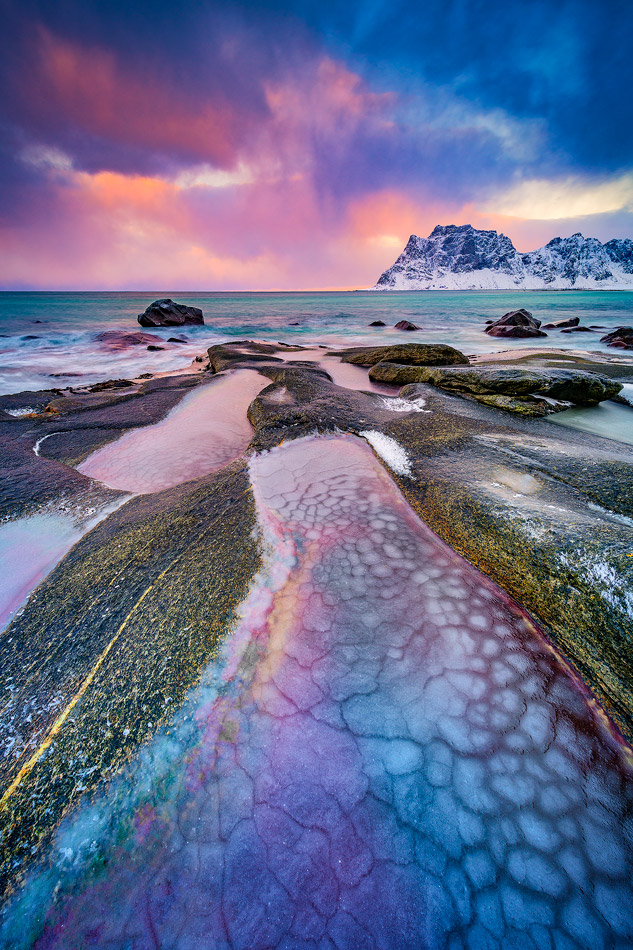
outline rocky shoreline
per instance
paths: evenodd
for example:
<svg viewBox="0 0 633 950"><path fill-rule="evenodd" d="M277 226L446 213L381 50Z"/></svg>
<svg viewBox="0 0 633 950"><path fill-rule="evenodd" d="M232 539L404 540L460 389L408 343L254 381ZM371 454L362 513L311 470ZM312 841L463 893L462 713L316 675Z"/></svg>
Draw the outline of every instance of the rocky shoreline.
<svg viewBox="0 0 633 950"><path fill-rule="evenodd" d="M0 434L4 470L2 512L5 521L31 517L45 506L123 504L80 540L30 596L5 633L0 647L4 681L12 685L0 741L12 753L4 758L0 820L3 841L2 888L13 891L71 807L118 772L173 715L219 650L261 564L265 546L258 532L248 461L298 439L336 433L367 441L412 509L439 537L511 595L535 619L564 658L577 670L629 742L633 736L633 651L629 642L633 615L633 447L554 425L541 416L573 403L590 404L616 397L624 381L633 379L633 359L595 359L545 350L504 358L503 354L473 361L451 348L418 344L336 350L244 342L211 346L186 373L0 398ZM79 464L126 433L157 424L201 386L209 391L240 369L260 375L264 386L247 407L253 439L231 462L166 490L131 497L77 472ZM347 366L355 388L338 385L332 377Z"/></svg>

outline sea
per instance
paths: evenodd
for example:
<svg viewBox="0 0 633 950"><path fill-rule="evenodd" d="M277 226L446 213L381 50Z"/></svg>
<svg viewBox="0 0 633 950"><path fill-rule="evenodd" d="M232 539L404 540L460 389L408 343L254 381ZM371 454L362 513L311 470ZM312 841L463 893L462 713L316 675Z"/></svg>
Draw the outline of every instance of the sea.
<svg viewBox="0 0 633 950"><path fill-rule="evenodd" d="M599 341L601 336L617 326L633 326L633 291L587 291L535 292L526 291L288 292L218 292L198 293L173 291L143 292L0 292L0 394L88 384L114 378L131 378L142 372L164 372L185 368L196 355L215 342L248 339L339 347L409 341L450 343L470 355L525 347L579 349L616 354ZM159 338L164 350L148 351L144 345L116 351L96 339L100 331L112 329L139 331L137 317L153 300L165 297L203 309L205 326L145 330ZM486 320L497 319L507 311L524 307L544 323L578 316L582 325L597 327L592 332L564 334L554 329L547 337L530 340L498 340L484 334ZM394 330L394 325L405 318L422 329L412 334ZM167 343L169 336L183 337L186 343ZM383 320L385 328L368 327L375 320Z"/></svg>

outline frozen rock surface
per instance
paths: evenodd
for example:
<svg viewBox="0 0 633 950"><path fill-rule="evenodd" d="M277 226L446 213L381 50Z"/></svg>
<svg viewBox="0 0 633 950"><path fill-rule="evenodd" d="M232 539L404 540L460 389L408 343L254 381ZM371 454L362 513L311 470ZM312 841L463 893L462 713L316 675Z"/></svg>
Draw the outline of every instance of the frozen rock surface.
<svg viewBox="0 0 633 950"><path fill-rule="evenodd" d="M478 230L469 225L438 225L426 239L412 234L402 253L391 267L383 272L373 290L451 289L566 289L575 288L596 289L633 288L633 241L613 239L605 244L577 233L568 238L556 237L540 249L524 254L518 252L508 237L493 230Z"/></svg>
<svg viewBox="0 0 633 950"><path fill-rule="evenodd" d="M531 621L502 591L440 541L413 513L367 446L352 437L302 439L252 458L251 480L268 552L220 663L211 668L168 730L158 733L125 775L60 826L49 858L4 909L2 947L213 948L217 950L407 948L629 948L633 939L632 835L633 781L627 748L612 732L580 682L567 669Z"/></svg>
<svg viewBox="0 0 633 950"><path fill-rule="evenodd" d="M267 383L264 378L249 370L238 370L234 374L197 388L173 409L165 419L153 425L132 430L89 456L78 468L81 473L95 479L112 488L141 493L156 492L215 471L242 453L252 437L252 430L246 417L247 406Z"/></svg>

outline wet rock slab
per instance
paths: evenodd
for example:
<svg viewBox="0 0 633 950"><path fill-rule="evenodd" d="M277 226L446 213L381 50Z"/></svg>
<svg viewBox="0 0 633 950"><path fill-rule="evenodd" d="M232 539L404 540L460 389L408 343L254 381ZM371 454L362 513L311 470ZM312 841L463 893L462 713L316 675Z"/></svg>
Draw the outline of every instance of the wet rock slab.
<svg viewBox="0 0 633 950"><path fill-rule="evenodd" d="M92 452L117 438L130 429L147 426L163 419L191 388L203 381L203 375L184 375L152 379L120 386L103 384L79 389L45 391L41 393L24 393L0 398L0 405L20 415L0 415L0 516L13 517L37 510L48 504L74 499L81 504L90 504L90 496L96 491L100 500L113 500L116 494L96 484L74 468ZM35 409L34 413L21 413L23 408Z"/></svg>
<svg viewBox="0 0 633 950"><path fill-rule="evenodd" d="M276 362L283 362L283 353L303 351L305 347L281 343L271 344L254 341L238 341L230 344L217 344L208 348L208 369L215 373L240 367L245 368L258 368L257 364Z"/></svg>
<svg viewBox="0 0 633 950"><path fill-rule="evenodd" d="M0 730L2 800L0 806L0 891L16 884L25 863L48 838L63 813L103 779L111 775L172 715L215 652L260 562L248 476L243 464L235 464L218 473L165 492L132 499L84 537L36 590L24 609L4 634L0 646L3 683L12 686L5 698Z"/></svg>

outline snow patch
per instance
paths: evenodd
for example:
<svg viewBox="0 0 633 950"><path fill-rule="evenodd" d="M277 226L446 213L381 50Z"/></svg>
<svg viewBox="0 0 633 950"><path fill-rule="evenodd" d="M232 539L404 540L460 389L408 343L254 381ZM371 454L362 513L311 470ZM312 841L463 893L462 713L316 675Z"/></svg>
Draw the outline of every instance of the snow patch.
<svg viewBox="0 0 633 950"><path fill-rule="evenodd" d="M32 407L22 407L14 409L5 409L4 411L9 415L15 417L19 417L32 414L37 412L37 409Z"/></svg>
<svg viewBox="0 0 633 950"><path fill-rule="evenodd" d="M417 397L413 399L407 399L399 397L380 397L384 407L389 411L398 412L430 412L431 410L425 409L426 401L423 397Z"/></svg>
<svg viewBox="0 0 633 950"><path fill-rule="evenodd" d="M371 446L374 450L392 470L398 474L403 475L412 476L411 464L408 456L404 448L394 439L376 430L364 430L359 433Z"/></svg>
<svg viewBox="0 0 633 950"><path fill-rule="evenodd" d="M543 247L526 254L519 253L508 237L493 230L478 230L469 225L457 226L436 226L427 239L412 234L402 253L391 267L381 275L373 290L433 290L520 289L531 290L554 289L586 289L603 290L633 287L633 242L629 240L615 240L603 245L598 239L584 237L580 232L564 239L555 238Z"/></svg>
<svg viewBox="0 0 633 950"><path fill-rule="evenodd" d="M611 564L604 560L594 560L585 556L580 552L576 552L575 564L567 555L559 554L559 561L565 566L580 571L596 589L604 601L612 607L621 611L633 621L633 592L630 588L628 579L620 574Z"/></svg>

